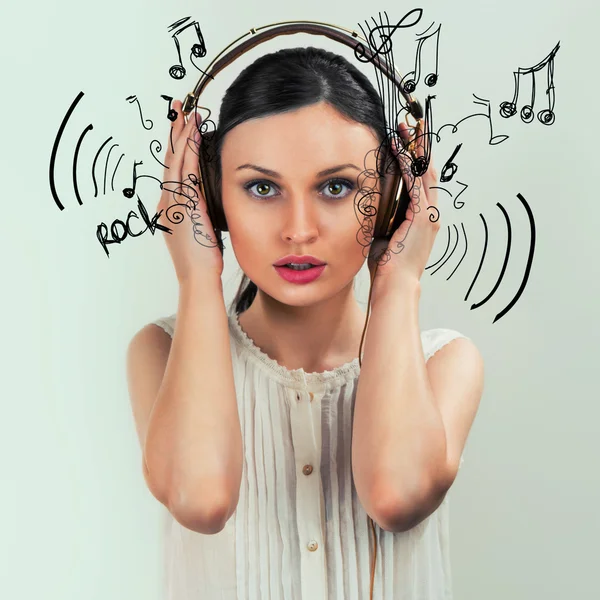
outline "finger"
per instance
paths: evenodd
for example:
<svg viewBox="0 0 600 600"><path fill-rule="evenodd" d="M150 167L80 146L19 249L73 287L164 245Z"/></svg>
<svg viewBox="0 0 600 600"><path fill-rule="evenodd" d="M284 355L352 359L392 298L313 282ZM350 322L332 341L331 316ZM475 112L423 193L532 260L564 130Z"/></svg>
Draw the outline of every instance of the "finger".
<svg viewBox="0 0 600 600"><path fill-rule="evenodd" d="M171 121L170 131L167 140L164 161L165 166L163 180L164 181L168 180L171 176L173 163L175 156L175 145L182 131L185 126L182 109L182 102L178 100L175 100L172 106L177 115L175 121Z"/></svg>
<svg viewBox="0 0 600 600"><path fill-rule="evenodd" d="M414 142L416 130L412 127L409 127L405 122L400 122L397 127L397 130L402 140L404 147L405 151L413 151L411 146L409 149L410 142ZM416 147L413 143L413 145L416 150Z"/></svg>
<svg viewBox="0 0 600 600"><path fill-rule="evenodd" d="M414 166L416 160L425 156L424 140L425 136L419 127L423 127L423 122L419 120L418 127L410 127L406 124L402 122L398 124L398 132L406 149L405 152L410 156ZM419 171L422 171L421 166L419 166Z"/></svg>
<svg viewBox="0 0 600 600"><path fill-rule="evenodd" d="M426 192L428 205L437 207L438 192L437 188L438 184L438 173L434 165L433 158L430 154L426 172L422 176L422 177ZM430 211L430 213L437 213L436 211Z"/></svg>
<svg viewBox="0 0 600 600"><path fill-rule="evenodd" d="M431 204L430 193L428 189L430 185L434 185L429 171L422 177L415 177L412 171L413 155L405 152L402 157L403 169L402 167L404 181L411 200L406 211L405 218L410 221L421 220L427 218L432 211L428 211L428 208ZM413 139L410 135L410 130L408 126L401 122L398 128L399 133L403 141Z"/></svg>
<svg viewBox="0 0 600 600"><path fill-rule="evenodd" d="M179 137L181 132L185 126L182 109L182 102L178 100L174 100L172 107L177 116L174 122L172 120L167 141L167 146L165 154L165 163L169 168L173 162L174 152L174 147L176 142Z"/></svg>
<svg viewBox="0 0 600 600"><path fill-rule="evenodd" d="M196 122L195 118L190 117L187 123L183 126L178 138L174 144L175 150L171 166L171 171L169 175L171 179L180 182L182 181L182 170L186 147L189 139L193 140L193 136L196 126Z"/></svg>
<svg viewBox="0 0 600 600"><path fill-rule="evenodd" d="M397 129L403 143L404 149L406 150L408 149L408 145L411 140L411 134L408 127L404 122L400 122Z"/></svg>
<svg viewBox="0 0 600 600"><path fill-rule="evenodd" d="M430 221L439 221L440 215L437 209L438 203L438 192L437 188L438 180L438 175L433 163L432 156L430 159L427 170L421 177L416 178L411 196L411 203L407 210L407 218L410 218L412 212L415 211L420 220L426 218ZM425 157L425 143L426 133L418 129L411 137L409 127L403 123L400 123L398 129L403 140L409 140L414 141L414 153L416 157ZM423 122L419 121L420 128L424 126Z"/></svg>
<svg viewBox="0 0 600 600"><path fill-rule="evenodd" d="M184 149L184 157L182 171L182 180L186 185L184 192L195 200L198 196L200 191L199 180L200 180L199 165L199 149L201 137L198 123L200 120L199 115L190 116L190 121L194 121L190 132L190 137L186 141L186 145Z"/></svg>
<svg viewBox="0 0 600 600"><path fill-rule="evenodd" d="M417 131L417 133L415 137L416 151L417 156L425 156L425 147L426 135L424 130L425 126L422 120L419 120Z"/></svg>
<svg viewBox="0 0 600 600"><path fill-rule="evenodd" d="M427 201L430 206L435 206L437 209L438 201L438 191L437 187L438 183L437 176L437 172L431 164L430 165L427 171L423 176L423 180L426 191ZM437 211L429 211L435 213L437 218Z"/></svg>
<svg viewBox="0 0 600 600"><path fill-rule="evenodd" d="M405 152L400 151L396 140L393 140L392 144L397 153L397 157L402 175L403 182L411 201L408 206L406 216L407 218L412 217L413 212L415 212L415 205L418 205L419 197L419 187L422 187L419 178L415 178L411 168L412 164L412 159L410 155Z"/></svg>
<svg viewBox="0 0 600 600"><path fill-rule="evenodd" d="M160 188L166 192L171 192L174 202L183 202L186 200L180 196L190 196L190 190L192 198L195 195L193 189L183 183L182 172L186 144L188 139L192 134L195 121L190 118L187 123L184 123L184 116L182 110L182 102L177 102L179 109L177 118L173 125L173 137L175 137L176 133L175 125L179 132L176 139L173 143L175 151L171 153L171 158L165 170L165 177ZM161 197L161 201L166 201L164 194Z"/></svg>

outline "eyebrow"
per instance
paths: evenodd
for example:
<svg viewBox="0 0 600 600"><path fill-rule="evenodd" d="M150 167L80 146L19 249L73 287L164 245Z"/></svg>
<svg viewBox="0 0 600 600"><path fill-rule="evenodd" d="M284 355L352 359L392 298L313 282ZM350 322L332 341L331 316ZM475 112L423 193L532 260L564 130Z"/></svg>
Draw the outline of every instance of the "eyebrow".
<svg viewBox="0 0 600 600"><path fill-rule="evenodd" d="M246 163L237 167L236 171L247 168L249 169L253 169L271 177L279 178L283 177L275 171L254 164ZM351 163L347 163L320 171L317 175L319 177L332 174L346 168L352 168L358 171L361 171L357 166Z"/></svg>

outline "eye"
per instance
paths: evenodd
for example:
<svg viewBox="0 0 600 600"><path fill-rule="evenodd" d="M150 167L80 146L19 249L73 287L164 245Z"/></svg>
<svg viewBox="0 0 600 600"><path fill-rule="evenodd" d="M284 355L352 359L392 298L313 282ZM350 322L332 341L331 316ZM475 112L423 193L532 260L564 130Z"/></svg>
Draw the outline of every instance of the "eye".
<svg viewBox="0 0 600 600"><path fill-rule="evenodd" d="M346 179L335 178L329 180L324 184L323 188L333 190L331 195L325 194L326 197L331 198L345 198L354 188L354 184ZM272 183L266 180L254 180L245 184L243 187L251 193L254 197L267 198L271 198L274 196L267 193L275 188ZM349 190L343 194L343 187L345 187ZM256 192L251 190L256 186Z"/></svg>
<svg viewBox="0 0 600 600"><path fill-rule="evenodd" d="M250 193L256 197L268 198L273 196L269 196L264 193L265 188L272 188L272 184L270 182L263 180L255 180L249 182L244 185L244 189L248 190L250 191L254 186L258 186L259 190L258 193L252 192Z"/></svg>
<svg viewBox="0 0 600 600"><path fill-rule="evenodd" d="M343 179L332 179L327 181L324 187L327 188L333 188L339 190L341 190L344 185L348 190L345 194L338 192L334 192L332 196L327 197L344 198L354 189L354 185L350 181Z"/></svg>

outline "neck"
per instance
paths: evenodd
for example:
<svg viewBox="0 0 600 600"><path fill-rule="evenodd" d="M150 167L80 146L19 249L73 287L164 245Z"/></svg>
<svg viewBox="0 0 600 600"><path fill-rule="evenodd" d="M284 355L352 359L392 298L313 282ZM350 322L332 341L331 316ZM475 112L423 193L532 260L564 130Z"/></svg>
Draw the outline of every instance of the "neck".
<svg viewBox="0 0 600 600"><path fill-rule="evenodd" d="M258 347L270 357L288 369L302 368L308 372L320 372L338 367L358 357L358 352L366 315L357 302L353 290L353 283L336 296L305 306L296 306L282 303L270 297L259 289L257 295L249 309L239 316L239 321L242 328Z"/></svg>

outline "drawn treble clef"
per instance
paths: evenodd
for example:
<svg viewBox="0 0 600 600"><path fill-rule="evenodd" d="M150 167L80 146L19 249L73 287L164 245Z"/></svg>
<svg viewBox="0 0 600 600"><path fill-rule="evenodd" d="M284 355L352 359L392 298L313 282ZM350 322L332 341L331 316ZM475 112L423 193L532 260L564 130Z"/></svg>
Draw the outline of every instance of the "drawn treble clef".
<svg viewBox="0 0 600 600"><path fill-rule="evenodd" d="M362 42L358 42L354 50L354 54L357 59L362 62L372 62L373 58L390 53L392 48L391 38L397 29L411 27L417 24L422 17L423 9L417 8L408 12L397 24L392 27L388 25L380 25L373 28L370 32L368 38L369 45L373 52L371 58L366 58L365 48ZM381 42L378 46L375 42L373 34L376 30L379 34ZM418 14L412 22L406 22L414 13ZM381 33L386 30L389 30L389 34Z"/></svg>

